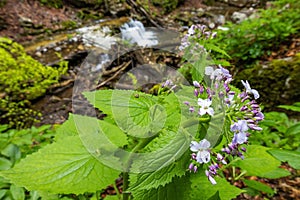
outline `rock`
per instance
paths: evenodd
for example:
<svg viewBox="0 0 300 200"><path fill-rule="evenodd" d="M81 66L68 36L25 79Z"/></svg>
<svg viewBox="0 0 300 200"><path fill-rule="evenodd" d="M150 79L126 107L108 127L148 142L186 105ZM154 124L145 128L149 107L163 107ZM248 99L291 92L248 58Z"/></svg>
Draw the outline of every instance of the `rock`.
<svg viewBox="0 0 300 200"><path fill-rule="evenodd" d="M231 5L242 8L243 7L245 7L248 2L248 0L230 0L227 2Z"/></svg>
<svg viewBox="0 0 300 200"><path fill-rule="evenodd" d="M244 13L238 12L234 12L231 17L232 20L237 23L241 23L243 21L247 19L247 15Z"/></svg>
<svg viewBox="0 0 300 200"><path fill-rule="evenodd" d="M34 54L38 57L41 57L42 55L43 54L39 51L38 51Z"/></svg>
<svg viewBox="0 0 300 200"><path fill-rule="evenodd" d="M224 25L225 23L225 16L223 15L216 15L214 19L215 22L219 25Z"/></svg>
<svg viewBox="0 0 300 200"><path fill-rule="evenodd" d="M59 47L55 47L54 50L57 51L57 52L62 50L62 48L58 46Z"/></svg>

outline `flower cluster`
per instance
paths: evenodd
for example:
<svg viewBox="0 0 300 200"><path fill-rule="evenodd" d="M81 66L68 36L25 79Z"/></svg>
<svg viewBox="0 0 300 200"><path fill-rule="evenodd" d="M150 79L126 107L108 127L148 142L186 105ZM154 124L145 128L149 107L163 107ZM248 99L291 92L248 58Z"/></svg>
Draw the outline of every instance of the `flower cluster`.
<svg viewBox="0 0 300 200"><path fill-rule="evenodd" d="M216 32L212 32L208 30L207 26L203 25L192 25L188 30L187 34L185 35L184 36L181 41L181 45L179 48L179 50L183 50L189 46L191 45L190 41L188 40L192 38L198 40L205 40L212 39L216 37ZM206 50L202 47L204 46L197 46L201 48L203 49L201 50Z"/></svg>
<svg viewBox="0 0 300 200"><path fill-rule="evenodd" d="M230 127L230 132L227 127L223 130L223 134L228 140L228 145L223 148L222 151L224 155L213 151L208 140L204 138L200 142L192 141L190 145L190 149L192 152L192 161L188 170L196 172L200 164L205 164L209 165L205 173L211 183L216 184L214 177L217 175L217 170L223 165L227 165L226 158L229 155L234 156L238 156L243 159L244 157L243 152L247 151L243 145L248 143L248 137L250 136L249 129L256 130L261 130L257 123L264 118L259 106L255 100L259 98L259 94L256 90L251 88L248 81L241 81L245 88L246 89L239 94L235 91L231 90L230 83L232 81L232 77L228 70L219 65L215 70L212 66L205 67L205 75L209 77L211 87L209 87L196 81L193 82L194 88L194 94L197 98L197 104L199 108L197 113L200 117L204 115L212 117L214 116L214 112L221 107L225 110L226 115L225 126ZM189 112L195 112L195 108L191 102L184 102L189 108ZM214 101L220 104L212 106Z"/></svg>

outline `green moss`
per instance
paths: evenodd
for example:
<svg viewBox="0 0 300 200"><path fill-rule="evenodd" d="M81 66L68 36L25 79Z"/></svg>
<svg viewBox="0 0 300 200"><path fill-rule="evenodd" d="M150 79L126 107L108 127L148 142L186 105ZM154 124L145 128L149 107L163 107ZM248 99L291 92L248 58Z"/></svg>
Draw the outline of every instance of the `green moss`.
<svg viewBox="0 0 300 200"><path fill-rule="evenodd" d="M0 37L0 107L1 119L13 126L21 127L25 126L28 121L34 122L38 114L30 109L29 110L30 100L33 100L45 94L48 87L53 84L58 82L60 76L66 72L67 67L63 66L56 69L48 66L43 65L25 53L23 47L19 44L9 39Z"/></svg>
<svg viewBox="0 0 300 200"><path fill-rule="evenodd" d="M261 96L259 100L265 106L267 110L274 110L277 105L290 104L300 101L300 88L299 90L300 82L300 54L298 54L290 60L275 60L271 62L268 66L262 65L257 65L250 69L246 69L237 74L235 78L235 84L239 84L241 88L240 80L249 80L250 85L254 88L258 90Z"/></svg>

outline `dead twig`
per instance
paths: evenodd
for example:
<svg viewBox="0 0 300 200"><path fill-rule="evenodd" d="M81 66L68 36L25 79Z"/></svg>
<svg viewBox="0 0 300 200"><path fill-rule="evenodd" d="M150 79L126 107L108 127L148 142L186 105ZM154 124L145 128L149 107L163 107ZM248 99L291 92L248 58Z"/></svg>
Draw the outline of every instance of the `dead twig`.
<svg viewBox="0 0 300 200"><path fill-rule="evenodd" d="M118 68L119 70L112 76L102 82L96 86L96 88L92 90L98 89L103 86L110 81L114 79L124 70L128 67L131 62L132 61L127 61L129 62L124 63L119 67Z"/></svg>

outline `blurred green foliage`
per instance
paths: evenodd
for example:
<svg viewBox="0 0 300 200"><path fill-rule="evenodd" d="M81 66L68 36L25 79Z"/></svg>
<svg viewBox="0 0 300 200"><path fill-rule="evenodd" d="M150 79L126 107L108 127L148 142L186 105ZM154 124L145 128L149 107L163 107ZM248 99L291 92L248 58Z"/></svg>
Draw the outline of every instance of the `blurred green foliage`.
<svg viewBox="0 0 300 200"><path fill-rule="evenodd" d="M276 51L282 43L283 44L289 41L291 35L300 35L300 13L299 15L300 5L298 0L280 0L273 2L272 7L268 9L261 10L248 19L239 24L228 23L224 25L230 29L227 31L219 31L215 42L220 44L222 49L226 51L232 58L232 63L238 66L242 64L249 64L267 55L270 55L272 51Z"/></svg>
<svg viewBox="0 0 300 200"><path fill-rule="evenodd" d="M67 65L63 64L56 68L43 65L25 53L23 47L19 44L7 38L0 37L0 113L1 115L0 120L9 123L9 125L19 128L31 126L36 120L38 113L30 109L30 101L42 96L50 85L58 82L61 75L67 72Z"/></svg>
<svg viewBox="0 0 300 200"><path fill-rule="evenodd" d="M293 150L300 151L300 146L299 148L300 140L300 122L289 118L284 112L269 112L265 114L265 120L260 123L260 126L264 129L260 132L253 132L251 137L249 139L250 144L255 144L262 145L268 147L289 150Z"/></svg>
<svg viewBox="0 0 300 200"><path fill-rule="evenodd" d="M0 170L6 170L11 168L23 158L28 154L32 153L36 151L47 144L52 143L54 136L55 131L51 125L44 125L38 128L36 127L32 127L29 129L17 130L13 129L9 129L9 125L0 125ZM31 191L29 192L24 189L13 184L1 177L0 178L0 199L10 200L11 199L19 200L28 199L37 199L41 196L50 196L47 194L43 194L36 191Z"/></svg>

